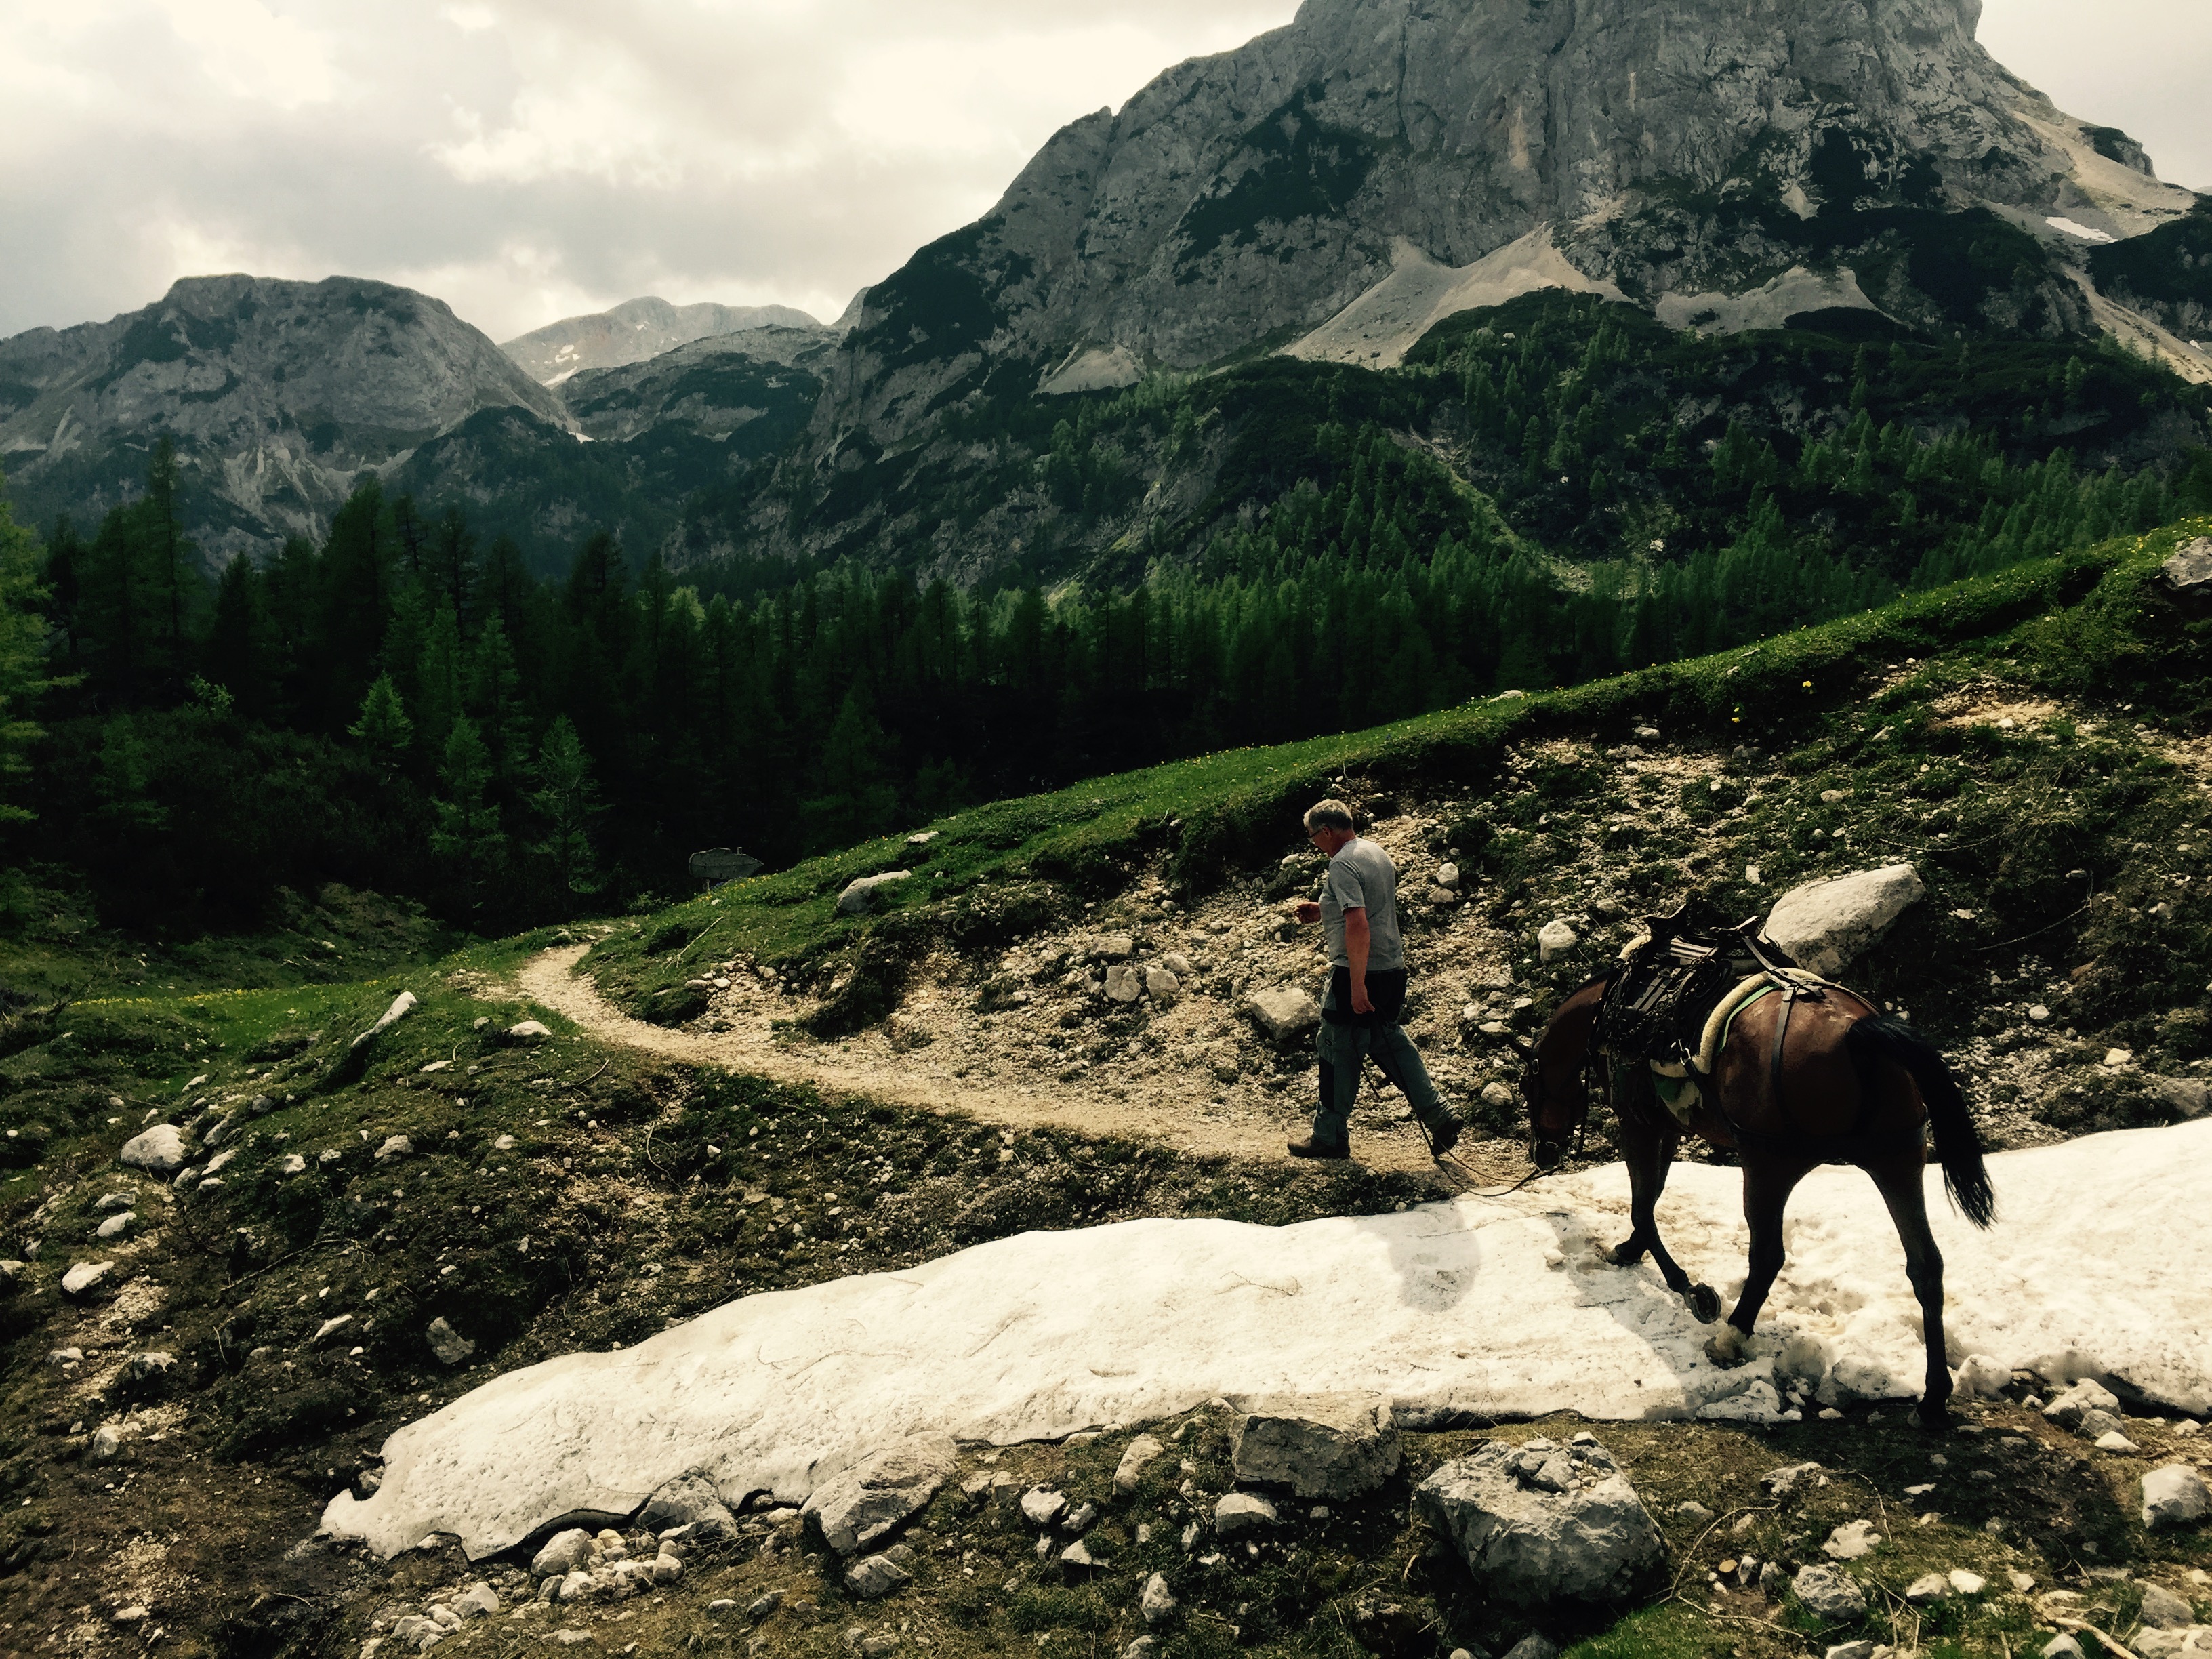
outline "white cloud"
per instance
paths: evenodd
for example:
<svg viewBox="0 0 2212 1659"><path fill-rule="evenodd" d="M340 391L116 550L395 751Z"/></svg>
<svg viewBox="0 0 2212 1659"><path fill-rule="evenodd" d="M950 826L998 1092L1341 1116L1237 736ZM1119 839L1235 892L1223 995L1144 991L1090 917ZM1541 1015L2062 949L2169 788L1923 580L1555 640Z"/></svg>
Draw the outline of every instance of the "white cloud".
<svg viewBox="0 0 2212 1659"><path fill-rule="evenodd" d="M636 295L796 305L826 316L925 242L982 212L1054 129L1104 105L1119 106L1162 69L1289 21L1296 0L1092 0L1080 7L1018 0L0 0L0 332L100 317L147 303L179 276L227 268L288 276L366 275L426 289L498 338ZM2212 139L2197 137L2194 93L2212 74L2212 9L2173 0L2109 0L2097 13L2057 0L1988 0L1983 33L2001 56L2075 112L2125 127L2148 143L2167 178L2212 185Z"/></svg>

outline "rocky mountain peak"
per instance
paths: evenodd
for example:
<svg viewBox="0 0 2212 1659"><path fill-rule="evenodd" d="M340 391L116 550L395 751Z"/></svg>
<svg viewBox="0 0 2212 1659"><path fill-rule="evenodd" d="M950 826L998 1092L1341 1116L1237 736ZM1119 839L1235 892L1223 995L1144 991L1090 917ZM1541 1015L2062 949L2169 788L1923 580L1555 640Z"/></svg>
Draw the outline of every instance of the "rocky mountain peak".
<svg viewBox="0 0 2212 1659"><path fill-rule="evenodd" d="M1783 285L1740 311L1741 325L1777 325L1796 309L1878 308L1912 327L2066 333L2092 326L2091 304L2068 273L2081 243L2137 235L2188 211L2191 195L2158 183L2132 139L2069 118L1998 64L1976 41L1974 0L1899 0L1873 7L1797 0L1636 5L1578 0L1308 0L1293 22L1234 51L1172 68L1115 113L1101 110L1057 133L983 219L930 246L867 295L817 435L896 442L930 410L982 387L1080 391L1309 342L1308 354L1393 362L1448 298L1460 310L1541 285L1586 286L1695 319L1722 301ZM1342 340L1312 338L1363 301L1396 321Z"/></svg>
<svg viewBox="0 0 2212 1659"><path fill-rule="evenodd" d="M501 349L541 384L556 385L580 371L623 367L641 362L697 340L764 329L805 331L827 337L829 331L811 315L785 306L733 307L708 303L678 307L649 295L627 301L605 312L568 318L505 343Z"/></svg>
<svg viewBox="0 0 2212 1659"><path fill-rule="evenodd" d="M137 492L155 434L173 435L196 507L196 532L210 557L266 548L288 533L317 534L361 469L380 466L482 409L513 406L555 428L568 425L564 406L441 301L392 284L345 276L309 283L229 275L180 279L159 302L102 323L35 331L0 342L0 446L15 495L34 523L64 510L90 520Z"/></svg>

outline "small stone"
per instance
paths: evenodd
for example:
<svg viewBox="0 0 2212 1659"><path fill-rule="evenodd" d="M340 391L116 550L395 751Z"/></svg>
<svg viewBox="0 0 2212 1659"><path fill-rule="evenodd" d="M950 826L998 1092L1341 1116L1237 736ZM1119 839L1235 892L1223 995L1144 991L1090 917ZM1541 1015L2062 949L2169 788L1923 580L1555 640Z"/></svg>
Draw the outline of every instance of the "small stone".
<svg viewBox="0 0 2212 1659"><path fill-rule="evenodd" d="M2143 1586L2138 1616L2145 1626L2161 1630L2189 1627L2196 1623L2193 1608L2188 1601L2160 1585L2147 1584Z"/></svg>
<svg viewBox="0 0 2212 1659"><path fill-rule="evenodd" d="M2071 1634L2062 1633L2055 1637L2039 1650L2041 1659L2087 1659L2084 1650Z"/></svg>
<svg viewBox="0 0 2212 1659"><path fill-rule="evenodd" d="M1850 1623L1865 1616L1868 1604L1862 1589L1849 1577L1835 1567L1816 1564L1800 1568L1790 1585L1801 1602L1815 1617L1827 1623Z"/></svg>
<svg viewBox="0 0 2212 1659"><path fill-rule="evenodd" d="M2142 1475L2141 1516L2143 1525L2153 1529L2191 1524L2212 1512L2212 1492L2195 1468L2178 1463L2164 1466Z"/></svg>
<svg viewBox="0 0 2212 1659"><path fill-rule="evenodd" d="M1531 1633L1515 1644L1504 1656L1504 1659L1556 1659L1559 1650L1551 1640L1540 1633Z"/></svg>
<svg viewBox="0 0 2212 1659"><path fill-rule="evenodd" d="M911 1581L913 1575L886 1555L878 1554L864 1557L848 1568L843 1579L850 1593L866 1600L878 1599Z"/></svg>
<svg viewBox="0 0 2212 1659"><path fill-rule="evenodd" d="M433 1320L428 1329L427 1335L432 1352L441 1363L449 1366L458 1364L467 1358L476 1351L477 1343L461 1336L443 1316Z"/></svg>
<svg viewBox="0 0 2212 1659"><path fill-rule="evenodd" d="M1823 1659L1871 1659L1876 1646L1872 1641L1863 1639L1844 1644L1832 1645L1826 1648Z"/></svg>
<svg viewBox="0 0 2212 1659"><path fill-rule="evenodd" d="M477 1580L452 1599L451 1606L465 1619L494 1615L501 1612L502 1604L496 1592L485 1582Z"/></svg>
<svg viewBox="0 0 2212 1659"><path fill-rule="evenodd" d="M536 1042L551 1039L556 1034L540 1021L529 1018L507 1028L505 1033L507 1040L516 1042Z"/></svg>
<svg viewBox="0 0 2212 1659"><path fill-rule="evenodd" d="M1141 1636L1132 1640L1120 1650L1119 1659L1155 1659L1158 1645L1157 1638L1148 1636Z"/></svg>
<svg viewBox="0 0 2212 1659"><path fill-rule="evenodd" d="M1215 1504L1213 1522L1216 1534L1226 1541L1275 1528L1279 1522L1279 1514L1274 1504L1257 1494L1233 1492L1224 1495Z"/></svg>
<svg viewBox="0 0 2212 1659"><path fill-rule="evenodd" d="M2047 1023L2052 1016L2051 1011L2046 1006L2037 1004L2030 1006L2027 1011L2027 1017L2031 1022L2038 1024Z"/></svg>
<svg viewBox="0 0 2212 1659"><path fill-rule="evenodd" d="M1172 1617L1177 1609L1177 1601L1170 1591L1164 1575L1155 1571L1146 1581L1139 1595L1139 1610L1147 1625L1158 1625Z"/></svg>
<svg viewBox="0 0 2212 1659"><path fill-rule="evenodd" d="M295 1152L285 1155L276 1167L280 1176L291 1177L305 1173L307 1167L306 1158L301 1153Z"/></svg>
<svg viewBox="0 0 2212 1659"><path fill-rule="evenodd" d="M1320 1006L1310 992L1299 988L1282 987L1255 991L1244 997L1239 1010L1261 1029L1271 1040L1279 1044L1286 1044L1320 1024Z"/></svg>
<svg viewBox="0 0 2212 1659"><path fill-rule="evenodd" d="M1104 994L1110 1000L1125 1004L1136 1002L1144 994L1144 981L1136 969L1125 964L1117 964L1108 968L1103 986Z"/></svg>
<svg viewBox="0 0 2212 1659"><path fill-rule="evenodd" d="M745 1616L753 1622L758 1622L773 1613L782 1604L783 1595L781 1590L771 1590L755 1599L745 1607ZM734 1602L726 1601L709 1605L726 1608L734 1606Z"/></svg>
<svg viewBox="0 0 2212 1659"><path fill-rule="evenodd" d="M2099 1435L2093 1443L2096 1449L2108 1453L2123 1455L2134 1453L2141 1449L2121 1431L2112 1430Z"/></svg>
<svg viewBox="0 0 2212 1659"><path fill-rule="evenodd" d="M1686 1500L1677 1506L1675 1512L1678 1518L1693 1526L1701 1526L1710 1523L1716 1518L1713 1511L1705 1505L1693 1500Z"/></svg>
<svg viewBox="0 0 2212 1659"><path fill-rule="evenodd" d="M1857 1559L1871 1553L1881 1541L1881 1535L1875 1532L1871 1522L1865 1520L1856 1520L1838 1527L1822 1546L1823 1553L1833 1559L1842 1561Z"/></svg>
<svg viewBox="0 0 2212 1659"><path fill-rule="evenodd" d="M1146 1468L1165 1453L1164 1443L1150 1434L1139 1434L1126 1448L1115 1472L1114 1483L1116 1494L1126 1497L1134 1492Z"/></svg>
<svg viewBox="0 0 2212 1659"><path fill-rule="evenodd" d="M133 1625L143 1622L149 1616L149 1610L145 1605L135 1604L118 1609L112 1616L113 1622L124 1625Z"/></svg>
<svg viewBox="0 0 2212 1659"><path fill-rule="evenodd" d="M95 1462L110 1461L120 1453L122 1440L118 1429L113 1424L102 1424L96 1428L90 1440L90 1454Z"/></svg>
<svg viewBox="0 0 2212 1659"><path fill-rule="evenodd" d="M114 1238L127 1231L137 1219L136 1212L125 1211L105 1218L95 1230L96 1237L102 1240Z"/></svg>
<svg viewBox="0 0 2212 1659"><path fill-rule="evenodd" d="M1181 982L1177 975L1162 966L1147 968L1144 975L1144 989L1153 1000L1171 1003L1180 996Z"/></svg>
<svg viewBox="0 0 2212 1659"><path fill-rule="evenodd" d="M1066 1505L1066 1497L1060 1492L1039 1486L1032 1488L1022 1496L1019 1505L1023 1516L1031 1525L1041 1528L1050 1527L1065 1511Z"/></svg>
<svg viewBox="0 0 2212 1659"><path fill-rule="evenodd" d="M2067 1427L2077 1429L2087 1412L2117 1413L2120 1406L2118 1398L2093 1378L2082 1378L2057 1395L2042 1410L2042 1415Z"/></svg>
<svg viewBox="0 0 2212 1659"><path fill-rule="evenodd" d="M381 1163L411 1155L414 1150L410 1137L402 1133L395 1133L386 1138L380 1146L374 1156L377 1162Z"/></svg>
<svg viewBox="0 0 2212 1659"><path fill-rule="evenodd" d="M112 1268L112 1261L78 1262L64 1272L59 1285L64 1294L73 1297L81 1296L98 1285Z"/></svg>
<svg viewBox="0 0 2212 1659"><path fill-rule="evenodd" d="M1953 1569L1947 1577L1953 1589L1961 1595L1971 1596L1980 1595L1986 1588L1988 1583L1983 1577L1964 1569Z"/></svg>
<svg viewBox="0 0 2212 1659"><path fill-rule="evenodd" d="M957 1449L948 1437L918 1437L876 1454L820 1485L806 1502L805 1514L815 1520L826 1540L840 1555L851 1555L874 1544L927 1504L957 1468Z"/></svg>
<svg viewBox="0 0 2212 1659"><path fill-rule="evenodd" d="M1906 1601L1916 1607L1926 1607L1938 1604L1948 1599L1954 1592L1954 1587L1948 1576L1930 1571L1917 1577L1907 1587L1905 1594Z"/></svg>
<svg viewBox="0 0 2212 1659"><path fill-rule="evenodd" d="M1780 1468L1771 1471L1761 1478L1760 1486L1765 1492L1779 1501L1787 1501L1816 1481L1823 1471L1819 1462L1808 1462Z"/></svg>
<svg viewBox="0 0 2212 1659"><path fill-rule="evenodd" d="M1538 931L1537 939L1541 962L1548 963L1574 950L1579 943L1579 936L1570 924L1562 919L1554 919Z"/></svg>
<svg viewBox="0 0 2212 1659"><path fill-rule="evenodd" d="M1060 1559L1064 1564L1084 1568L1099 1568L1109 1565L1103 1557L1094 1555L1085 1540L1079 1539L1060 1552Z"/></svg>
<svg viewBox="0 0 2212 1659"><path fill-rule="evenodd" d="M501 1152L512 1151L517 1144L515 1137L511 1133L501 1133L493 1143L494 1150Z"/></svg>
<svg viewBox="0 0 2212 1659"><path fill-rule="evenodd" d="M1350 1499L1374 1489L1397 1471L1401 1460L1400 1435L1387 1401L1381 1397L1346 1394L1259 1401L1240 1413L1231 1426L1232 1467L1240 1481L1286 1488L1300 1498Z"/></svg>
<svg viewBox="0 0 2212 1659"><path fill-rule="evenodd" d="M319 1343L354 1322L351 1314L342 1314L322 1322L311 1340L311 1345Z"/></svg>
<svg viewBox="0 0 2212 1659"><path fill-rule="evenodd" d="M2114 1069L2124 1068L2133 1064L2134 1054L2132 1050L2121 1048L2108 1048L2100 1063L2106 1068Z"/></svg>
<svg viewBox="0 0 2212 1659"><path fill-rule="evenodd" d="M838 915L854 916L872 913L888 895L883 890L911 878L911 872L894 871L854 879L841 892L836 908Z"/></svg>
<svg viewBox="0 0 2212 1659"><path fill-rule="evenodd" d="M1086 1501L1065 1514L1061 1522L1062 1528L1070 1534L1079 1535L1088 1531L1096 1523L1100 1511L1095 1503Z"/></svg>

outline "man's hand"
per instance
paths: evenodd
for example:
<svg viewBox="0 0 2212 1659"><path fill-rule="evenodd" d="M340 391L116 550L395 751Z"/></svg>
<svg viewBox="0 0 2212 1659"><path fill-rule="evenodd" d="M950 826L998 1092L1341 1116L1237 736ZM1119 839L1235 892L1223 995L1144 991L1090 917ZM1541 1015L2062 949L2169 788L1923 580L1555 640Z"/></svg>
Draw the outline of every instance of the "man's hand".
<svg viewBox="0 0 2212 1659"><path fill-rule="evenodd" d="M1309 925L1318 922L1322 918L1322 908L1318 902L1308 901L1297 902L1293 913L1297 921L1301 923Z"/></svg>
<svg viewBox="0 0 2212 1659"><path fill-rule="evenodd" d="M1361 1015L1372 1014L1375 1011L1367 990L1364 976L1355 976L1352 981L1351 995L1353 1012Z"/></svg>

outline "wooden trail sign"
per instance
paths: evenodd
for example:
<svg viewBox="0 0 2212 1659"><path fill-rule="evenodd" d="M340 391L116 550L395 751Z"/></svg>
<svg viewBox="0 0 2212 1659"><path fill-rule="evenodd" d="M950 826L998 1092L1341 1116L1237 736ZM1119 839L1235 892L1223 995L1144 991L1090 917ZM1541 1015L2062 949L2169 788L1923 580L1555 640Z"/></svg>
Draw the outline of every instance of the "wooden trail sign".
<svg viewBox="0 0 2212 1659"><path fill-rule="evenodd" d="M762 868L762 861L739 851L726 848L718 848L694 853L690 858L689 869L691 878L712 884L747 878Z"/></svg>

